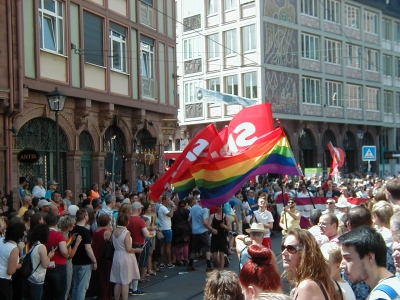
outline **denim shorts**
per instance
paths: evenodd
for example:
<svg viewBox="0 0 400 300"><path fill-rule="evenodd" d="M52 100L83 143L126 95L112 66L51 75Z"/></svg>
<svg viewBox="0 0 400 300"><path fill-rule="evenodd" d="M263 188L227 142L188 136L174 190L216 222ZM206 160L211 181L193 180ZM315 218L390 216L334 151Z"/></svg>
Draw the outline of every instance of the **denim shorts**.
<svg viewBox="0 0 400 300"><path fill-rule="evenodd" d="M173 242L172 241L172 230L162 230L162 234L164 235L164 242L169 243Z"/></svg>

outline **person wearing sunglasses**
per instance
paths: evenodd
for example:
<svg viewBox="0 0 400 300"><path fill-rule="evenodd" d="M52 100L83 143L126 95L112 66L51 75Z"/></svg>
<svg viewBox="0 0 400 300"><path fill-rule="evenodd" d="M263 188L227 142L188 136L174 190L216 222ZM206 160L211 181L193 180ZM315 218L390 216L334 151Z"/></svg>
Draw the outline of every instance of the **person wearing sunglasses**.
<svg viewBox="0 0 400 300"><path fill-rule="evenodd" d="M290 283L296 286L291 292L291 296L295 299L300 300L340 300L339 288L330 277L330 271L318 244L312 234L306 230L295 228L289 230L284 238L281 246L283 266L285 269L284 274Z"/></svg>
<svg viewBox="0 0 400 300"><path fill-rule="evenodd" d="M335 204L336 206L336 201L334 199L330 198L326 201L326 210L322 213L331 213L336 214L335 208L336 210Z"/></svg>
<svg viewBox="0 0 400 300"><path fill-rule="evenodd" d="M287 231L294 228L300 228L301 211L296 210L296 202L295 198L291 197L290 197L288 201L288 207L284 207L282 211L279 226L283 229L282 231L282 235L286 235Z"/></svg>

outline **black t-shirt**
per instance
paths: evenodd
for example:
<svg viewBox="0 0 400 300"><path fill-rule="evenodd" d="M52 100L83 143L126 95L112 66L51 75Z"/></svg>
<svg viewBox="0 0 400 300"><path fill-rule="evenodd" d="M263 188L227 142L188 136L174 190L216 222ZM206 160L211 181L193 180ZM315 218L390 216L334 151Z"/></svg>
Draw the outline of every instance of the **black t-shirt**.
<svg viewBox="0 0 400 300"><path fill-rule="evenodd" d="M91 244L91 238L90 231L84 227L82 226L76 225L72 231L71 234L75 234L76 233L82 237L82 240L78 247L76 253L72 259L73 266L74 265L86 265L91 264L93 263L89 257L86 252L85 245L86 244Z"/></svg>

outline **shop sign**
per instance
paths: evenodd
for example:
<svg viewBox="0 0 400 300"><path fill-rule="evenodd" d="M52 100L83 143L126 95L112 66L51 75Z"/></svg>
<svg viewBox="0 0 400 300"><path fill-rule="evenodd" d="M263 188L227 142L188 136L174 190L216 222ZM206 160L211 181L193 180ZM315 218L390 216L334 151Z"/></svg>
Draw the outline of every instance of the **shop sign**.
<svg viewBox="0 0 400 300"><path fill-rule="evenodd" d="M39 153L36 151L32 149L23 149L25 150L21 150L17 155L17 159L20 163L27 164L32 164L38 161L39 159Z"/></svg>

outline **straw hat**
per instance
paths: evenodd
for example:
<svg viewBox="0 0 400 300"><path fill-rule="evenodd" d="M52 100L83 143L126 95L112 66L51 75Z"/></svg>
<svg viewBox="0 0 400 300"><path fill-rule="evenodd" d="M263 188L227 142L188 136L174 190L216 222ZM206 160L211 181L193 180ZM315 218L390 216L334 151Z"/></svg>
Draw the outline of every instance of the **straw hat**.
<svg viewBox="0 0 400 300"><path fill-rule="evenodd" d="M246 228L246 232L250 233L251 232L258 232L266 234L269 232L263 227L265 226L261 223L256 223L254 222L251 226L251 228L247 229Z"/></svg>

